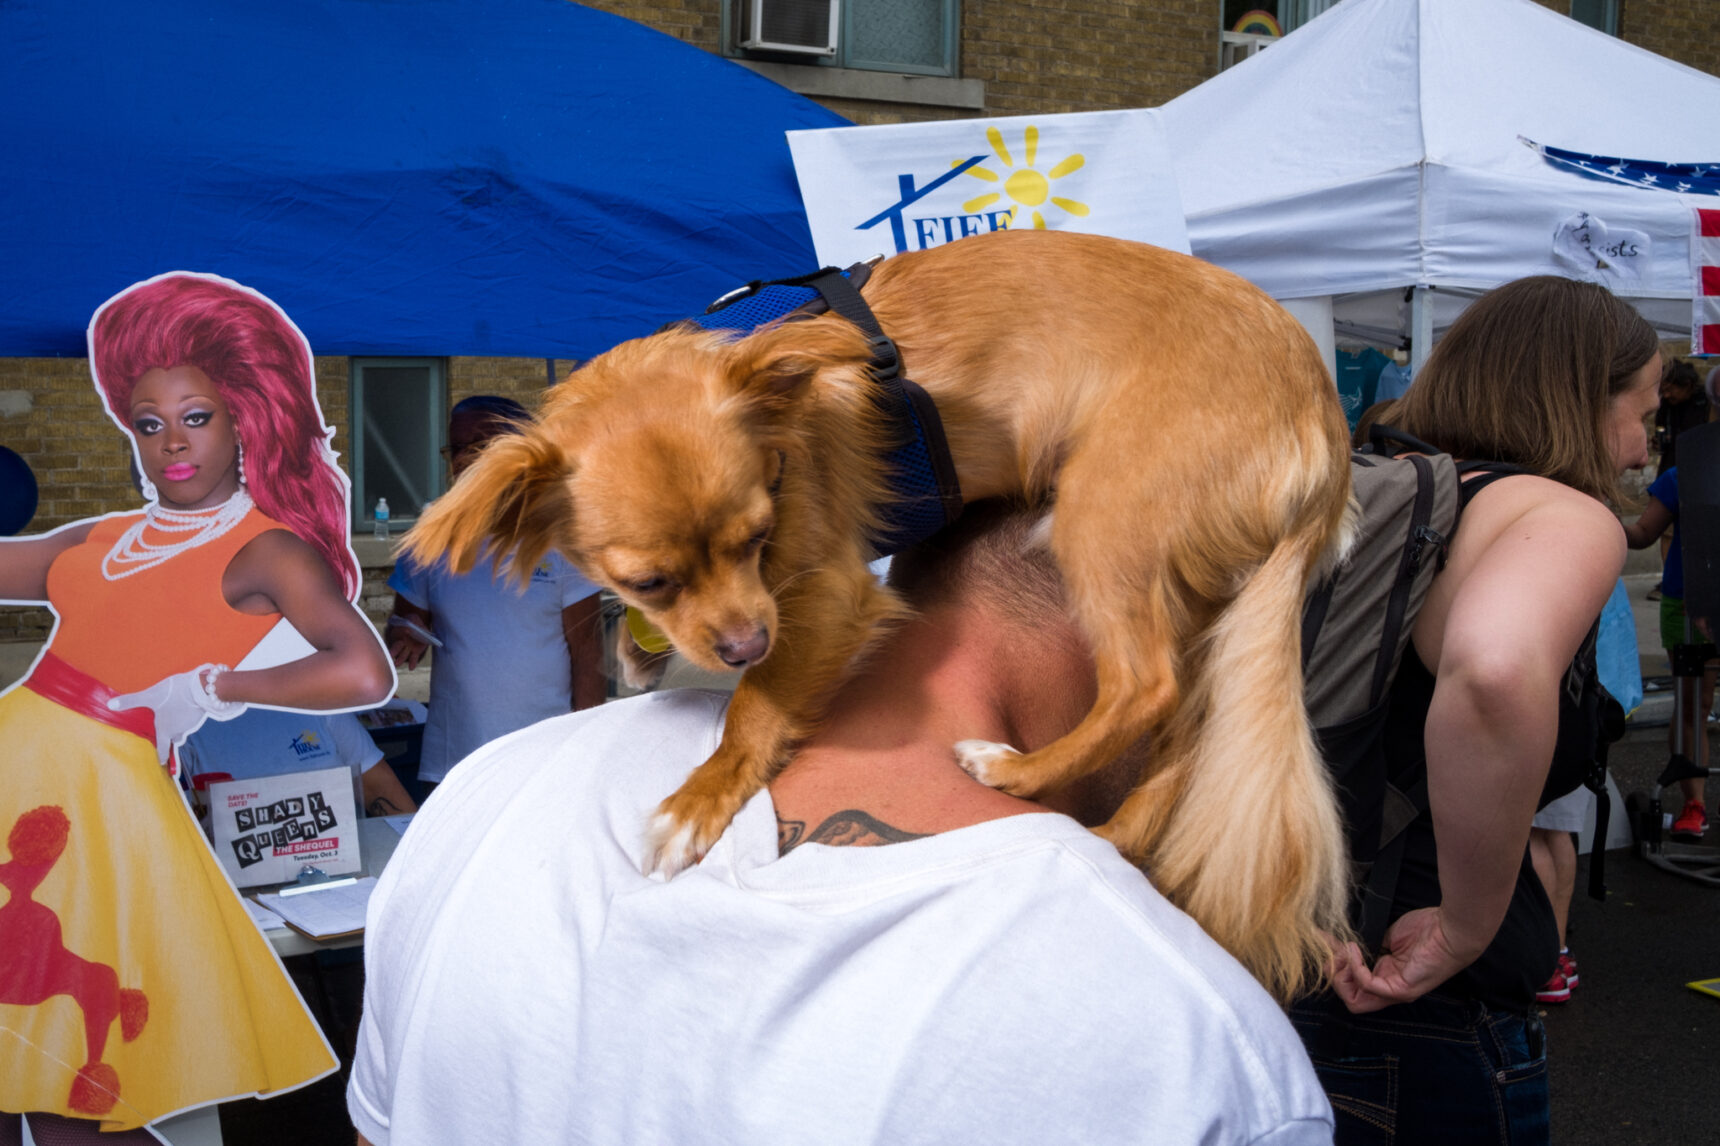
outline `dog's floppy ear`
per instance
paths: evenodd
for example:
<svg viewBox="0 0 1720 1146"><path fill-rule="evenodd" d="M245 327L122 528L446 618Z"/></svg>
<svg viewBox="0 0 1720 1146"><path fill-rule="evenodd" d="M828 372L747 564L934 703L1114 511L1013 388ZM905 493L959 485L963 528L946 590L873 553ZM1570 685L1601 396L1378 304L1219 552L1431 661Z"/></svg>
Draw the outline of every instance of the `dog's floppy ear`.
<svg viewBox="0 0 1720 1146"><path fill-rule="evenodd" d="M872 356L867 336L849 322L834 318L782 323L758 331L733 344L730 376L740 394L762 401L791 400L799 395L819 372L830 368L863 366Z"/></svg>
<svg viewBox="0 0 1720 1146"><path fill-rule="evenodd" d="M424 568L445 557L452 573L469 572L488 542L496 554L512 554L510 579L524 584L535 566L554 545L571 520L572 507L567 485L570 466L562 448L536 424L523 433L502 435L492 440L448 492L433 502L405 538L405 554Z"/></svg>

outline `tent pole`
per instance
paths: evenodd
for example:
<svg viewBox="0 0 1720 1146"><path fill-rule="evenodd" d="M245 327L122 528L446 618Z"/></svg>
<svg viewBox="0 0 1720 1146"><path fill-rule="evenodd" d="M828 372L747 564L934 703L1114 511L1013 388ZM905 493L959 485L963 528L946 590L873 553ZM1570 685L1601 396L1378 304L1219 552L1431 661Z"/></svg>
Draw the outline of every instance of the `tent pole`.
<svg viewBox="0 0 1720 1146"><path fill-rule="evenodd" d="M1418 377L1421 368L1431 352L1433 341L1433 307L1429 287L1418 285L1414 288L1411 300L1410 326L1411 344L1411 379Z"/></svg>
<svg viewBox="0 0 1720 1146"><path fill-rule="evenodd" d="M1336 354L1333 314L1333 301L1331 296L1279 300L1281 306L1302 324L1313 339L1329 374L1336 379Z"/></svg>

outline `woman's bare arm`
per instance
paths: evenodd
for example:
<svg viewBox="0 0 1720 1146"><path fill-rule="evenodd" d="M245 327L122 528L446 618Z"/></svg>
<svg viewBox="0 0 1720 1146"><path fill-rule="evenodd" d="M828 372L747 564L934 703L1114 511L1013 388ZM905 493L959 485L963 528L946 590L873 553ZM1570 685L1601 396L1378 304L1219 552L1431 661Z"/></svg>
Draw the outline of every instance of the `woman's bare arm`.
<svg viewBox="0 0 1720 1146"><path fill-rule="evenodd" d="M315 711L348 709L378 704L391 694L396 679L380 639L363 615L342 595L332 572L310 545L286 530L271 530L252 540L232 559L221 584L229 604L245 613L279 612L317 651L298 660L267 669L225 672L215 687L220 699Z"/></svg>
<svg viewBox="0 0 1720 1146"><path fill-rule="evenodd" d="M47 598L47 577L50 566L61 553L85 540L97 521L88 520L73 523L47 533L21 538L0 539L0 601L25 602L45 602Z"/></svg>
<svg viewBox="0 0 1720 1146"><path fill-rule="evenodd" d="M1363 1011L1417 998L1472 962L1493 938L1509 904L1538 797L1547 776L1557 735L1559 691L1573 657L1602 609L1622 566L1625 545L1616 521L1600 503L1567 490L1525 500L1520 489L1512 498L1479 497L1465 513L1463 529L1486 537L1480 551L1441 576L1457 573L1459 583L1416 622L1416 649L1435 674L1436 685L1425 728L1429 796L1437 843L1441 906L1407 913L1387 932L1385 953L1372 968L1350 966L1335 984L1353 1011Z"/></svg>
<svg viewBox="0 0 1720 1146"><path fill-rule="evenodd" d="M601 612L601 594L595 593L564 608L561 614L564 637L569 651L571 670L571 708L575 710L601 705L607 699L608 685L604 672L603 630Z"/></svg>
<svg viewBox="0 0 1720 1146"><path fill-rule="evenodd" d="M417 806L405 789L389 762L385 759L370 767L361 775L361 785L365 815L373 817L416 812Z"/></svg>
<svg viewBox="0 0 1720 1146"><path fill-rule="evenodd" d="M1653 545L1673 523L1674 519L1669 508L1656 498L1650 497L1646 506L1635 522L1623 525L1630 549L1642 549Z"/></svg>

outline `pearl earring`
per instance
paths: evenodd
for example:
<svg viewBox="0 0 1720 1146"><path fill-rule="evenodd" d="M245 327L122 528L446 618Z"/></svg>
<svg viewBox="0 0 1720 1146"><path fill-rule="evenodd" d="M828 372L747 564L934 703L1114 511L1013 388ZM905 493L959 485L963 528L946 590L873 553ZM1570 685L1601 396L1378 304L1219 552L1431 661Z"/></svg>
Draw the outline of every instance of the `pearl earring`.
<svg viewBox="0 0 1720 1146"><path fill-rule="evenodd" d="M241 485L245 485L244 454L242 440L236 439L237 465L237 477L238 481Z"/></svg>

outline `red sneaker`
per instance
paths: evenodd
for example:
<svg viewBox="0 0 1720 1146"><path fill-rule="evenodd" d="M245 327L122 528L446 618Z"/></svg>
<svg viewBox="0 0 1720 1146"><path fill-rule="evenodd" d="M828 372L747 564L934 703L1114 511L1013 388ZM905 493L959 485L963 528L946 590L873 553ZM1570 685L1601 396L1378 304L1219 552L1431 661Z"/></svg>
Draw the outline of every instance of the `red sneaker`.
<svg viewBox="0 0 1720 1146"><path fill-rule="evenodd" d="M1561 949L1558 961L1557 971L1564 976L1567 984L1571 989L1579 985L1579 976L1576 962L1567 949Z"/></svg>
<svg viewBox="0 0 1720 1146"><path fill-rule="evenodd" d="M1544 1004L1555 1004L1569 1002L1571 995L1571 987L1564 974L1556 969L1550 979L1536 993L1536 1002Z"/></svg>
<svg viewBox="0 0 1720 1146"><path fill-rule="evenodd" d="M1707 822L1707 816L1703 802L1698 800L1689 800L1678 817L1674 820L1670 830L1671 838L1686 841L1700 841L1705 834Z"/></svg>

